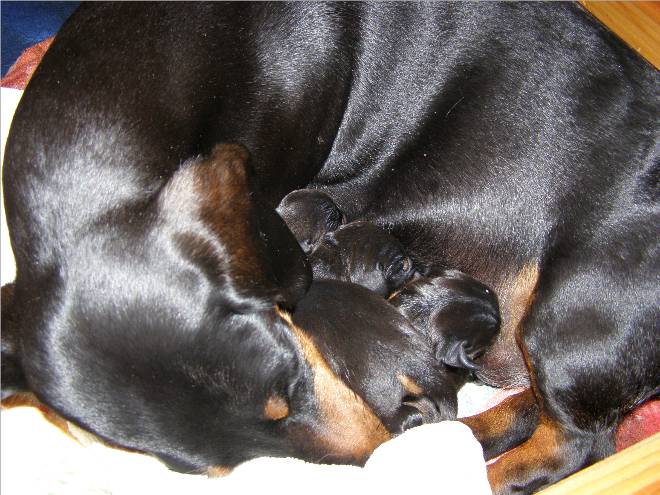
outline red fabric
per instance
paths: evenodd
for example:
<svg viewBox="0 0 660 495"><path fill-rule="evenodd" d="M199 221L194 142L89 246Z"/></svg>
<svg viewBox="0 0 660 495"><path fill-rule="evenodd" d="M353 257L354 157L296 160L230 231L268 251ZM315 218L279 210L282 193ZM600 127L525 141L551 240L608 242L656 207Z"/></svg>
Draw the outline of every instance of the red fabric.
<svg viewBox="0 0 660 495"><path fill-rule="evenodd" d="M618 428L616 438L616 450L620 451L660 431L660 399L654 399L646 402L625 416Z"/></svg>
<svg viewBox="0 0 660 495"><path fill-rule="evenodd" d="M18 89L24 89L48 48L53 40L53 36L43 41L26 49L12 66L0 82L0 86L4 87Z"/></svg>

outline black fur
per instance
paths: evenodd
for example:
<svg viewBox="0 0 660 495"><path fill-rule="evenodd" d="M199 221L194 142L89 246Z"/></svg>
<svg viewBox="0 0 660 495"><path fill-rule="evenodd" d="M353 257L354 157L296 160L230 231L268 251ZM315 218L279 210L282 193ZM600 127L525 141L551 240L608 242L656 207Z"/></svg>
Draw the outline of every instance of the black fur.
<svg viewBox="0 0 660 495"><path fill-rule="evenodd" d="M346 219L329 195L316 190L296 190L286 195L276 209L296 238L304 252L308 254L317 248L326 233L334 231L341 225L346 223Z"/></svg>
<svg viewBox="0 0 660 495"><path fill-rule="evenodd" d="M493 384L532 384L542 420L561 431L562 456L534 470L516 469L517 478L503 477L493 486L497 492L528 491L563 477L610 452L613 428L623 413L659 390L658 304L658 73L575 5L566 3L329 3L230 4L126 3L84 5L63 27L30 82L14 118L5 156L4 185L7 217L18 268L13 300L4 310L14 314L20 342L10 358L20 366L26 385L59 413L119 444L151 452L189 469L237 462L261 454L296 455L318 460L331 448L315 442L319 417L311 370L291 329L272 309L275 303L294 308L310 282L302 251L273 209L288 192L308 186L328 193L349 218L364 218L392 231L415 261L429 271L456 268L491 286L499 296L503 332L483 359L480 377ZM274 394L289 400L291 416L283 422L264 420L261 405ZM252 165L235 149L213 149L220 142L240 142L252 152ZM357 462L358 453L346 451L339 460Z"/></svg>
<svg viewBox="0 0 660 495"><path fill-rule="evenodd" d="M329 195L316 190L297 190L288 194L277 207L277 211L291 230L308 256L315 279L341 280L361 285L386 297L416 275L411 259L405 255L403 246L391 235L381 228L371 223L357 220L346 224L346 218Z"/></svg>
<svg viewBox="0 0 660 495"><path fill-rule="evenodd" d="M314 281L308 293L299 303L292 320L312 336L333 369L352 389L358 391L391 431L399 432L417 424L455 418L457 410L457 391L463 377L448 369L432 355L429 336L419 331L401 314L377 294L355 284L332 280ZM399 376L409 379L423 391L418 395L413 395L406 389ZM406 405L402 412L401 403Z"/></svg>
<svg viewBox="0 0 660 495"><path fill-rule="evenodd" d="M326 234L317 248L308 256L315 279L333 279L354 283L370 289L383 297L387 296L411 279L415 274L415 269L411 260L398 240L383 229L371 223L362 221L355 221L344 225L332 232Z"/></svg>
<svg viewBox="0 0 660 495"><path fill-rule="evenodd" d="M478 360L491 345L500 328L500 317L497 299L493 291L468 275L455 270L446 270L440 275L430 278L421 278L409 283L388 300L415 326L426 334L431 342L434 355L442 362L451 367L479 370Z"/></svg>

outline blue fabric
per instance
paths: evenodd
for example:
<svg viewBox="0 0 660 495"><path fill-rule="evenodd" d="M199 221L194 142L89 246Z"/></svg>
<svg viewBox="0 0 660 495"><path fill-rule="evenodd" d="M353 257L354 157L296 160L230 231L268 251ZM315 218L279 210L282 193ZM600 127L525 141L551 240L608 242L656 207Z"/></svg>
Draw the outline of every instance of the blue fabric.
<svg viewBox="0 0 660 495"><path fill-rule="evenodd" d="M0 1L0 8L1 22L0 26L1 36L1 72L3 77L11 66L25 49L55 34L64 22L78 6L80 2L52 2L44 1L28 2Z"/></svg>

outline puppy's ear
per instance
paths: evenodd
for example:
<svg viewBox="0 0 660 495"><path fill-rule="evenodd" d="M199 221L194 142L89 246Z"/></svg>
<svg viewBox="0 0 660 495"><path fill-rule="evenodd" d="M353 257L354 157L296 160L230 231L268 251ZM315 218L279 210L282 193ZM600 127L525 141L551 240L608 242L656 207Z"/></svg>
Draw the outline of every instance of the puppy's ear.
<svg viewBox="0 0 660 495"><path fill-rule="evenodd" d="M274 209L263 201L256 186L250 165L248 152L243 146L235 144L216 145L209 157L186 162L176 173L161 193L160 204L161 213L173 228L178 245L194 262L203 264L205 268L227 292L234 294L243 302L250 301L292 307L306 292L311 282L311 270L298 242Z"/></svg>
<svg viewBox="0 0 660 495"><path fill-rule="evenodd" d="M1 377L1 398L4 399L19 392L27 390L27 386L21 365L19 324L20 318L15 308L14 301L14 284L8 284L2 287L0 297L1 311L0 313L1 317L0 322L2 331L1 336L1 363L0 367Z"/></svg>

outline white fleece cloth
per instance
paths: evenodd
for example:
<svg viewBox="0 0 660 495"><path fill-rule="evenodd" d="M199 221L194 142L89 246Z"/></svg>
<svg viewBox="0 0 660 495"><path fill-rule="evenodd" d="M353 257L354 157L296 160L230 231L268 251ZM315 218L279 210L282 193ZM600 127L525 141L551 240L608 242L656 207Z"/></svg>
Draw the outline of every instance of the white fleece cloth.
<svg viewBox="0 0 660 495"><path fill-rule="evenodd" d="M317 465L290 458L260 458L240 465L230 475L215 479L171 472L155 459L148 456L109 448L95 442L79 443L45 420L39 411L30 407L17 407L0 412L0 492L4 495L60 494L73 495L120 495L153 493L166 494L237 494L266 492L270 494L324 494L341 495L354 493L393 494L401 495L404 491L416 493L470 495L490 494L481 448L469 429L461 423L450 421L417 427L378 447L364 467ZM459 415L472 414L492 394L494 389L477 386L466 386L459 395ZM23 91L1 88L1 106L2 156L11 118ZM3 201L0 275L3 284L13 281L15 269L6 226Z"/></svg>

